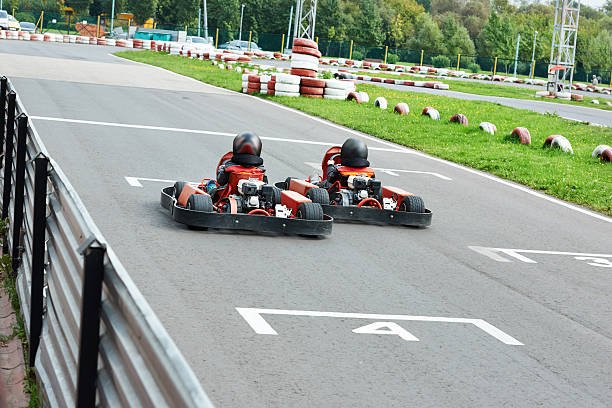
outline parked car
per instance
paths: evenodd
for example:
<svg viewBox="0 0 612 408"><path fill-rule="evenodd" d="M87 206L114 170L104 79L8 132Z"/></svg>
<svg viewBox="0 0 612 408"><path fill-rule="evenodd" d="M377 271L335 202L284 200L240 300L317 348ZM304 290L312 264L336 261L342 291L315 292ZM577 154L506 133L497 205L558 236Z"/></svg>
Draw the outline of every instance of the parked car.
<svg viewBox="0 0 612 408"><path fill-rule="evenodd" d="M21 31L32 33L35 33L36 31L36 24L28 22L20 22Z"/></svg>
<svg viewBox="0 0 612 408"><path fill-rule="evenodd" d="M186 41L187 43L200 44L210 44L211 42L207 39L202 37L194 36L188 36L186 37Z"/></svg>
<svg viewBox="0 0 612 408"><path fill-rule="evenodd" d="M219 46L219 49L235 50L242 51L249 51L249 42L247 41L232 40L223 44ZM262 49L255 43L250 41L250 51L259 51Z"/></svg>
<svg viewBox="0 0 612 408"><path fill-rule="evenodd" d="M0 29L4 30L8 30L9 26L8 14L7 11L3 10L0 10Z"/></svg>
<svg viewBox="0 0 612 408"><path fill-rule="evenodd" d="M18 20L16 18L9 14L8 17L8 30L13 31L20 31L21 29L21 27Z"/></svg>

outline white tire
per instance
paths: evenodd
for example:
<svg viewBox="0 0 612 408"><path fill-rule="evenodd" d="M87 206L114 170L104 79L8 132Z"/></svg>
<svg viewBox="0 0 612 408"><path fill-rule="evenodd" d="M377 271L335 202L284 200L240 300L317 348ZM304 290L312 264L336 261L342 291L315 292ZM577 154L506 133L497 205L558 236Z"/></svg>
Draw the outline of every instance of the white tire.
<svg viewBox="0 0 612 408"><path fill-rule="evenodd" d="M300 96L299 92L295 93L296 92L285 92L276 90L275 92L275 96L279 96L294 97L298 97ZM277 82L276 89L278 89L278 84ZM298 88L299 90L299 87Z"/></svg>
<svg viewBox="0 0 612 408"><path fill-rule="evenodd" d="M291 57L292 63L296 62L305 63L316 64L318 67L319 61L317 57L309 55L293 53Z"/></svg>
<svg viewBox="0 0 612 408"><path fill-rule="evenodd" d="M412 86L419 87L425 87L425 82L421 81L414 81L414 85Z"/></svg>
<svg viewBox="0 0 612 408"><path fill-rule="evenodd" d="M440 83L435 83L434 85L434 89L444 90L448 90L450 88L448 84Z"/></svg>
<svg viewBox="0 0 612 408"><path fill-rule="evenodd" d="M479 126L480 129L489 134L494 135L497 131L496 125L493 124L489 122L481 122Z"/></svg>
<svg viewBox="0 0 612 408"><path fill-rule="evenodd" d="M342 96L334 95L324 95L324 99L335 100L345 100L346 98Z"/></svg>
<svg viewBox="0 0 612 408"><path fill-rule="evenodd" d="M596 147L592 153L592 157L595 158L599 158L603 152L607 149L611 149L611 147L607 145L600 145Z"/></svg>
<svg viewBox="0 0 612 408"><path fill-rule="evenodd" d="M326 89L338 89L342 90L349 91L353 90L355 87L355 83L352 81L346 81L330 79L326 81Z"/></svg>
<svg viewBox="0 0 612 408"><path fill-rule="evenodd" d="M277 82L275 88L276 92L289 93L297 93L299 94L300 89L299 85L290 84L279 82L277 77Z"/></svg>
<svg viewBox="0 0 612 408"><path fill-rule="evenodd" d="M567 153L574 154L571 144L568 139L563 136L558 136L553 139L553 140L551 144L551 148L558 148L562 150L563 152Z"/></svg>
<svg viewBox="0 0 612 408"><path fill-rule="evenodd" d="M381 109L387 109L388 105L388 104L387 100L383 97L378 97L377 99L376 97L375 103L374 101L375 106Z"/></svg>
<svg viewBox="0 0 612 408"><path fill-rule="evenodd" d="M294 69L303 69L307 70L318 71L319 66L318 65L318 61L317 63L313 63L302 61L292 61L291 64L291 68Z"/></svg>
<svg viewBox="0 0 612 408"><path fill-rule="evenodd" d="M339 96L343 98L346 98L348 91L343 89L327 88L326 86L324 93L324 95L335 96Z"/></svg>
<svg viewBox="0 0 612 408"><path fill-rule="evenodd" d="M248 81L244 81L243 79L242 84L242 88L247 88L248 86Z"/></svg>
<svg viewBox="0 0 612 408"><path fill-rule="evenodd" d="M440 114L438 110L434 108L430 107L426 108L426 109L424 114L428 116L433 120L440 120Z"/></svg>
<svg viewBox="0 0 612 408"><path fill-rule="evenodd" d="M368 103L370 99L369 96L370 95L366 92L359 92L359 93L361 100L362 103Z"/></svg>
<svg viewBox="0 0 612 408"><path fill-rule="evenodd" d="M292 75L288 74L278 73L280 74L276 74L276 80L277 84L284 83L282 84L297 85L299 86L301 79L299 76Z"/></svg>

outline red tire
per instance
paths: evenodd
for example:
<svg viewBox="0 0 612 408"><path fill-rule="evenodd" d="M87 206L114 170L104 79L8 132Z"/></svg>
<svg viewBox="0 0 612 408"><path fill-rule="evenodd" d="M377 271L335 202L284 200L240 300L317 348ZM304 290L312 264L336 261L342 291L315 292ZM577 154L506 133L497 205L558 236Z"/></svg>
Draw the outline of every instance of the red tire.
<svg viewBox="0 0 612 408"><path fill-rule="evenodd" d="M260 89L257 89L247 88L247 93L251 95L260 93Z"/></svg>
<svg viewBox="0 0 612 408"><path fill-rule="evenodd" d="M302 78L301 81L301 86L309 87L324 88L325 86L325 81L320 79L310 78Z"/></svg>
<svg viewBox="0 0 612 408"><path fill-rule="evenodd" d="M302 77L316 78L317 72L317 71L310 70L304 69L300 69L292 68L290 71L291 75L294 75Z"/></svg>
<svg viewBox="0 0 612 408"><path fill-rule="evenodd" d="M414 86L415 82L413 81L409 81L407 80L403 82L403 85L406 86Z"/></svg>
<svg viewBox="0 0 612 408"><path fill-rule="evenodd" d="M549 146L551 146L552 142L553 141L555 137L559 136L557 135L552 135L548 137L547 138L544 143L544 147Z"/></svg>
<svg viewBox="0 0 612 408"><path fill-rule="evenodd" d="M276 82L274 81L270 81L267 83L267 87L269 91L270 90L274 91L275 89Z"/></svg>
<svg viewBox="0 0 612 408"><path fill-rule="evenodd" d="M514 137L518 138L521 144L530 145L531 143L531 138L530 133L527 128L522 127L518 127L513 130L511 135Z"/></svg>
<svg viewBox="0 0 612 408"><path fill-rule="evenodd" d="M464 126L468 126L469 123L467 118L465 115L461 114L456 114L451 117L450 122L453 122L458 123Z"/></svg>
<svg viewBox="0 0 612 408"><path fill-rule="evenodd" d="M268 87L267 95L275 95L275 90L273 89L269 89Z"/></svg>
<svg viewBox="0 0 612 408"><path fill-rule="evenodd" d="M259 91L261 90L261 86L259 84L255 84L249 83L247 89L251 90L255 90Z"/></svg>
<svg viewBox="0 0 612 408"><path fill-rule="evenodd" d="M293 42L293 46L307 47L311 48L318 49L318 44L314 41L308 39L302 38L295 38Z"/></svg>
<svg viewBox="0 0 612 408"><path fill-rule="evenodd" d="M382 78L372 77L371 80L371 82L382 83Z"/></svg>
<svg viewBox="0 0 612 408"><path fill-rule="evenodd" d="M405 103L398 103L394 108L394 112L399 114L400 115L406 115L409 113L409 109L407 104Z"/></svg>
<svg viewBox="0 0 612 408"><path fill-rule="evenodd" d="M600 157L600 159L604 162L612 162L612 149L607 149L603 151Z"/></svg>
<svg viewBox="0 0 612 408"><path fill-rule="evenodd" d="M356 104L360 104L362 103L362 99L359 93L355 92L350 92L347 96L347 101L354 101L358 103Z"/></svg>
<svg viewBox="0 0 612 408"><path fill-rule="evenodd" d="M257 75L249 75L248 78L248 82L253 83L260 83L261 81L260 77Z"/></svg>
<svg viewBox="0 0 612 408"><path fill-rule="evenodd" d="M322 54L321 53L318 49L309 47L298 46L294 46L292 50L294 52L292 53L310 55L319 58L321 58Z"/></svg>
<svg viewBox="0 0 612 408"><path fill-rule="evenodd" d="M384 79L384 83L387 84L395 84L395 80L393 79L392 79L386 78L388 79Z"/></svg>
<svg viewBox="0 0 612 408"><path fill-rule="evenodd" d="M309 87L301 86L300 89L300 94L305 95L323 95L324 93L324 88L320 87Z"/></svg>

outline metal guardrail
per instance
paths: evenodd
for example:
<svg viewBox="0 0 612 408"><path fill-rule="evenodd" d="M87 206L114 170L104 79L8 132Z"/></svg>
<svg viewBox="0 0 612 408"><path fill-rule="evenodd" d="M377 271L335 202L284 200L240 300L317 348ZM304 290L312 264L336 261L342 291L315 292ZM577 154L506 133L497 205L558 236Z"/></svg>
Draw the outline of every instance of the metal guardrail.
<svg viewBox="0 0 612 408"><path fill-rule="evenodd" d="M3 162L0 184L2 191L2 219L9 219L9 229L3 250L3 254L10 254L29 341L29 366L35 368L44 405L55 407L90 407L97 406L120 407L213 407L188 364L90 217L79 197L58 165L50 156L27 115L10 81L3 77L0 81L0 146Z"/></svg>

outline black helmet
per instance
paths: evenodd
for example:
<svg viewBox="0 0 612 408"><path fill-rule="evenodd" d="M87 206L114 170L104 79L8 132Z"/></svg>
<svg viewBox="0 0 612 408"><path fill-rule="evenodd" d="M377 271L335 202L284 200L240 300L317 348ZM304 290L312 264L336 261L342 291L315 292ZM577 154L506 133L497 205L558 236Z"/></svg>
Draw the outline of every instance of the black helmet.
<svg viewBox="0 0 612 408"><path fill-rule="evenodd" d="M343 143L341 150L341 157L342 165L352 167L366 167L370 165L369 161L367 160L368 154L368 149L366 144L362 141L357 139L349 138Z"/></svg>
<svg viewBox="0 0 612 408"><path fill-rule="evenodd" d="M259 157L261 154L262 147L262 143L259 137L255 134L251 132L242 132L235 137L233 143L233 155L251 155Z"/></svg>

